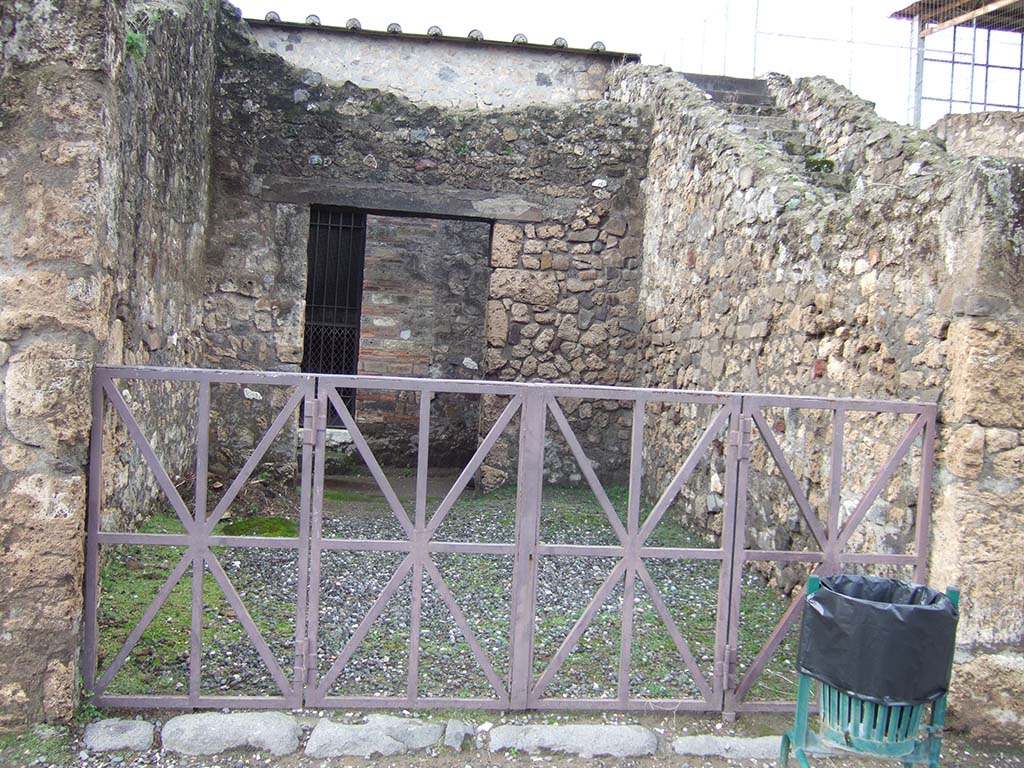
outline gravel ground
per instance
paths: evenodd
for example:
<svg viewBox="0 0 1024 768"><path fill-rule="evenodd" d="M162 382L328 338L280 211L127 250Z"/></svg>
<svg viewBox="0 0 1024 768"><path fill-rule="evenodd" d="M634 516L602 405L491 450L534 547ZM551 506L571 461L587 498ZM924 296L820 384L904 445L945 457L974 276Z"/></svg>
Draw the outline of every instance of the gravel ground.
<svg viewBox="0 0 1024 768"><path fill-rule="evenodd" d="M214 552L287 677L292 677L294 660L294 611L298 566L295 550L215 548ZM323 676L404 558L401 553L325 551L322 556L317 664ZM512 567L511 556L440 554L434 562L500 677L508 669ZM534 674L543 673L576 620L614 566L615 558L543 557L539 562ZM420 693L424 696L489 697L495 695L430 577L424 578L421 626ZM329 692L333 695L405 695L412 582L411 574L403 582ZM234 695L279 695L279 691L231 607L211 584L204 615L202 691ZM704 676L712 674L719 566L715 561L649 560L646 565L667 606L686 638ZM607 698L617 694L622 586L617 585L545 693L550 697ZM634 695L649 698L700 699L699 689L678 660L676 650L639 579L636 586L631 686ZM371 478L348 478L328 484L322 535L327 538L403 539L400 525L381 498ZM615 535L588 490L546 487L540 537L545 543L612 544ZM515 535L515 495L511 489L480 496L467 491L436 533L439 540L512 543ZM130 664L146 665L159 672L160 685L145 684L152 693L181 693L187 686L187 627L182 625L174 652L144 637ZM752 576L746 590L757 605L770 604L754 634L766 636L785 604ZM708 546L666 520L659 525L652 543L665 546ZM434 507L447 491L454 477L433 477L428 492ZM394 477L396 492L411 513L412 477ZM175 591L188 605L188 575ZM124 548L110 557L135 558L137 549ZM133 692L129 678L110 692ZM612 490L615 507L624 506L623 491ZM787 671L785 659L780 661L783 679ZM752 650L760 636L746 643ZM139 599L139 614L147 601ZM169 556L166 570L176 561Z"/></svg>

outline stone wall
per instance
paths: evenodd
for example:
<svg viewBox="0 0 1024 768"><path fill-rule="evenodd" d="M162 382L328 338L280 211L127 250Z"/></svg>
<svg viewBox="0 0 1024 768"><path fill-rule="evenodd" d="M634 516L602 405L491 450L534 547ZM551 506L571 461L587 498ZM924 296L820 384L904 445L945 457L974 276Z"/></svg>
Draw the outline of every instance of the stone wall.
<svg viewBox="0 0 1024 768"><path fill-rule="evenodd" d="M279 54L296 67L314 70L335 86L350 82L362 88L388 90L400 94L417 104L464 109L510 108L536 104L548 106L603 99L607 90L606 76L621 55L609 53L479 43L465 39L441 39L313 27L305 25L252 22L252 28L262 48Z"/></svg>
<svg viewBox="0 0 1024 768"><path fill-rule="evenodd" d="M909 359L897 357L904 369L922 362L923 356L944 355L946 374L939 396L940 410L938 469L934 478L934 504L930 579L937 586L955 584L963 590L951 710L957 721L979 735L997 740L1024 741L1022 694L1024 591L1024 500L1020 492L1024 476L1019 447L1023 421L1018 404L1024 395L1020 370L1024 354L1024 237L1021 226L1024 203L1024 166L1019 161L985 158L954 160L1008 147L1013 136L977 115L978 132L969 128L949 146L952 127L973 124L950 117L946 134L948 157L906 153L918 147L921 134L878 120L867 105L822 78L788 83L777 80L775 92L822 139L853 131L858 126L865 135L861 171L854 184L854 194L876 182L885 201L890 184L913 192L915 177L945 172L951 188L948 198L936 191L932 205L941 205L937 219L918 222L920 240L934 243L933 263L937 260L932 327L945 327L943 344ZM888 215L914 212L895 206L884 210ZM902 216L887 226L899 226Z"/></svg>
<svg viewBox="0 0 1024 768"><path fill-rule="evenodd" d="M144 37L144 49L126 53L113 77L105 165L110 179L104 190L105 230L114 255L111 267L114 293L114 343L108 351L107 360L129 365L202 366L203 269L209 189L210 98L213 81L212 15L206 3L135 3L123 27ZM198 391L194 386L135 381L119 387L157 454L175 481L186 481L194 473L195 425ZM154 506L166 507L164 497L121 424L110 417L106 422L104 527L118 529L133 528ZM179 118L168 120L168 108Z"/></svg>
<svg viewBox="0 0 1024 768"><path fill-rule="evenodd" d="M956 717L983 737L1023 739L1021 626L1024 622L1024 448L1021 444L1024 343L1021 211L1024 170L1011 159L954 159L932 135L880 121L867 104L825 79L770 79L772 93L837 167L838 179L824 180L780 149L733 130L733 120L678 76L657 68L623 67L613 75L615 101L475 110L443 109L348 83L337 87L263 49L231 7L185 0L133 4L70 0L57 11L41 0L15 0L0 7L0 681L0 724L70 716L75 702L81 594L90 372L97 361L294 371L300 362L310 204L370 210L379 234L369 252L363 371L809 394L939 400L941 413L930 580L964 589L953 702ZM188 479L193 433L190 395L152 387L131 394L172 475ZM562 404L604 480L624 469L630 416L617 405ZM827 420L778 416L772 428L816 508L827 494ZM807 532L776 480L753 478L750 545L783 549L807 546ZM153 496L121 432L111 431L105 481L110 526L131 526ZM700 416L684 408L652 414L644 459L652 492L676 469ZM900 549L916 504L912 478L902 477L874 505L855 547ZM848 513L899 433L899 423L859 423L841 506ZM721 528L721 442L674 512L713 533ZM280 396L244 398L246 417L215 423L213 467L253 444ZM450 402L435 416L445 443L476 420L486 430L499 403L484 399L477 412ZM515 441L502 441L481 471L485 486L507 481ZM564 452L550 450L547 471L552 480L579 480ZM781 567L767 574L786 591L800 574ZM282 460L294 464L294 442L285 436ZM445 245L413 259L426 241ZM393 314L387 297L409 302ZM762 448L752 467L768 466Z"/></svg>
<svg viewBox="0 0 1024 768"><path fill-rule="evenodd" d="M647 128L636 109L606 102L483 112L423 108L391 93L327 84L319 72L296 69L274 53L262 50L244 23L222 13L214 156L215 174L208 275L211 288L206 317L211 364L227 367L290 368L300 361L308 204L340 205L364 210L497 221L492 246L486 324L487 346L481 371L486 378L631 382L635 374L635 298L639 277L639 182L646 166ZM595 460L622 464L622 450L606 448L614 430L590 425ZM450 267L442 282L456 277Z"/></svg>
<svg viewBox="0 0 1024 768"><path fill-rule="evenodd" d="M1003 111L967 114L949 114L938 121L929 129L943 141L948 152L953 155L963 157L980 157L1017 158L1024 157L1024 113Z"/></svg>
<svg viewBox="0 0 1024 768"><path fill-rule="evenodd" d="M938 586L957 582L964 590L957 680L993 679L997 670L1020 664L1021 584L1024 573L1019 555L1024 510L1011 495L1023 479L1010 468L1020 420L1005 404L1018 401L1016 366L1021 302L1018 167L1003 162L954 162L931 135L880 120L868 104L823 78L769 81L776 99L835 164L842 183L825 183L780 149L731 129L732 118L675 75L658 69L624 68L618 75L619 94L632 103L649 103L655 111L655 134L645 191L644 275L640 290L642 371L645 385L800 394L941 400L941 418L931 580ZM754 450L748 545L764 548L803 548L809 535L780 483L756 478L769 460ZM827 509L828 421L780 416L772 426L815 509ZM900 425L885 419L846 432L860 437L859 449L847 453L842 506L848 513L898 438ZM902 549L916 505L910 478L890 486L868 515L858 548ZM992 737L1009 726L1020 739L1021 711L1013 701L1015 682L984 694L960 681L952 703L959 718ZM674 414L659 421L646 459L650 486L663 485L687 447L688 421ZM721 466L713 460L679 513L713 530L718 527L711 489ZM799 574L779 565L772 577L786 589ZM997 506L995 487L1007 492ZM985 476L986 461L1000 468Z"/></svg>
<svg viewBox="0 0 1024 768"><path fill-rule="evenodd" d="M89 390L93 362L195 363L198 347L193 307L199 304L189 273L201 258L206 204L205 178L212 60L211 16L197 3L136 3L139 15L126 16L124 4L82 0L60 4L19 0L0 9L0 258L0 378L0 590L0 725L26 720L69 717L76 703L85 508L85 466L90 414ZM185 426L159 416L152 421L174 442L187 433ZM127 31L137 29L149 50L126 51ZM109 488L117 488L118 461L111 455Z"/></svg>

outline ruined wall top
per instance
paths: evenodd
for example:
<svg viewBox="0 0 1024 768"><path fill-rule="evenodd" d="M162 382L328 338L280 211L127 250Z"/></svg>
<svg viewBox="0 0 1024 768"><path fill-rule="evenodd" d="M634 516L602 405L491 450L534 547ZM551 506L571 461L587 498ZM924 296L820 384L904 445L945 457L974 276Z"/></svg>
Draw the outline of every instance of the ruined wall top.
<svg viewBox="0 0 1024 768"><path fill-rule="evenodd" d="M321 73L326 80L340 85L348 81L361 87L387 90L401 94L415 103L455 108L504 108L539 104L552 105L601 100L607 92L607 75L617 62L639 58L633 55L534 45L506 45L498 43L416 35L377 33L316 26L249 21L251 28L261 47L278 54L293 65Z"/></svg>
<svg viewBox="0 0 1024 768"><path fill-rule="evenodd" d="M985 156L1003 158L1024 158L1024 113L1004 111L946 115L930 129L944 142L949 153L962 157L974 157Z"/></svg>

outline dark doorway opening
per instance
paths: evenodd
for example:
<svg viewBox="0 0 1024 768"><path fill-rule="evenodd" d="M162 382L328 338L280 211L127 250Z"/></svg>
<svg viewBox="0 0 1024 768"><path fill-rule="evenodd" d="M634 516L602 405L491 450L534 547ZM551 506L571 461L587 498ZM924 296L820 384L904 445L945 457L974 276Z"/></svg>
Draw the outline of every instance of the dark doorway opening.
<svg viewBox="0 0 1024 768"><path fill-rule="evenodd" d="M312 206L310 214L310 225L307 252L308 266L302 367L303 372L355 375L358 371L359 344L366 232L366 214L358 211L328 206ZM342 390L344 401L350 413L355 411L355 390ZM331 410L328 426L341 427L343 421Z"/></svg>

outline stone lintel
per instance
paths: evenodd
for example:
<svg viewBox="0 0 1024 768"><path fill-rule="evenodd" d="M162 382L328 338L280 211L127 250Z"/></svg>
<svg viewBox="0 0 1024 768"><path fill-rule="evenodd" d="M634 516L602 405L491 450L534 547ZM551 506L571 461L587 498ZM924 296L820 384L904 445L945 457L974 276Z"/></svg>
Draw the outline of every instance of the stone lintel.
<svg viewBox="0 0 1024 768"><path fill-rule="evenodd" d="M581 200L569 198L526 198L510 194L493 194L485 191L403 184L367 184L362 182L291 177L270 177L265 180L261 197L264 201L294 204L315 204L344 206L385 213L419 214L443 217L512 221L529 223L569 217L582 204Z"/></svg>

